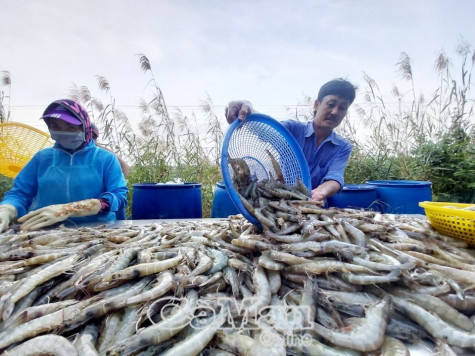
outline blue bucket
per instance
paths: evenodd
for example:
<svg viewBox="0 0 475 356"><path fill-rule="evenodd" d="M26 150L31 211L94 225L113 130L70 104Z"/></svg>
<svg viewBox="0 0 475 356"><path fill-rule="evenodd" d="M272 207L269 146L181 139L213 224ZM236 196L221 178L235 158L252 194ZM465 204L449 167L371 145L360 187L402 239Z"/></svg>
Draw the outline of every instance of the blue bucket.
<svg viewBox="0 0 475 356"><path fill-rule="evenodd" d="M193 218L202 218L202 207L201 184L196 183L170 184L144 183L133 184L132 211L132 219L170 219Z"/></svg>
<svg viewBox="0 0 475 356"><path fill-rule="evenodd" d="M344 186L340 192L333 196L328 198L327 201L329 207L348 208L353 208L369 210L379 211L379 207L378 203L377 190L376 186L367 184L349 184Z"/></svg>
<svg viewBox="0 0 475 356"><path fill-rule="evenodd" d="M378 200L380 201L381 209L382 213L403 214L425 214L424 209L419 206L419 202L426 201L432 201L432 183L428 181L388 180L376 180L374 181L367 181L366 184L375 185L377 189Z"/></svg>
<svg viewBox="0 0 475 356"><path fill-rule="evenodd" d="M223 181L216 183L216 187L211 213L211 218L226 218L230 215L235 215L240 213L236 207L229 194Z"/></svg>

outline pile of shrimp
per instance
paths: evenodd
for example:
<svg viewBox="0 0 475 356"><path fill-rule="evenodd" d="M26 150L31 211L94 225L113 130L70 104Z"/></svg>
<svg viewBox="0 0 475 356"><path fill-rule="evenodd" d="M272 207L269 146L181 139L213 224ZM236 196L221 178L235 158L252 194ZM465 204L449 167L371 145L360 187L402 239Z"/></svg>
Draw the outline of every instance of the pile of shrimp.
<svg viewBox="0 0 475 356"><path fill-rule="evenodd" d="M239 215L220 220L160 221L141 226L130 223L116 227L106 225L71 228L62 226L37 232L8 231L0 236L0 351L5 355L38 355L48 353L56 355L268 355L408 355L408 344L422 342L432 352L443 354L473 354L475 349L474 317L475 303L475 255L465 242L437 233L424 219L349 209L324 209L310 201L283 199L269 202L260 230Z"/></svg>

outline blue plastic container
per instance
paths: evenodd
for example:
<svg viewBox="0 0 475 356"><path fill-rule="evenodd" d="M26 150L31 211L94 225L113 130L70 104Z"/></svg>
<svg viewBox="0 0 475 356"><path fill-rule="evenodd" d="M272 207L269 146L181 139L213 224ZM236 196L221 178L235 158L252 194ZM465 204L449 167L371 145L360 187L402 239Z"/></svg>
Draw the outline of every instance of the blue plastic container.
<svg viewBox="0 0 475 356"><path fill-rule="evenodd" d="M126 213L126 208L124 208L116 212L116 219L119 220L127 220Z"/></svg>
<svg viewBox="0 0 475 356"><path fill-rule="evenodd" d="M201 184L197 183L169 184L144 183L133 184L132 211L132 219L171 219L194 218L202 218L202 207Z"/></svg>
<svg viewBox="0 0 475 356"><path fill-rule="evenodd" d="M226 218L230 215L235 215L240 213L236 207L229 194L223 181L216 184L216 190L214 196L211 214L211 218Z"/></svg>
<svg viewBox="0 0 475 356"><path fill-rule="evenodd" d="M328 198L327 201L329 207L348 208L353 208L369 210L379 211L377 192L377 186L366 184L349 184L344 186L340 192L333 196Z"/></svg>
<svg viewBox="0 0 475 356"><path fill-rule="evenodd" d="M426 201L432 201L432 183L428 181L388 180L376 180L374 181L367 181L366 184L375 185L377 188L378 199L383 213L404 214L425 214L424 209L419 206L419 202Z"/></svg>

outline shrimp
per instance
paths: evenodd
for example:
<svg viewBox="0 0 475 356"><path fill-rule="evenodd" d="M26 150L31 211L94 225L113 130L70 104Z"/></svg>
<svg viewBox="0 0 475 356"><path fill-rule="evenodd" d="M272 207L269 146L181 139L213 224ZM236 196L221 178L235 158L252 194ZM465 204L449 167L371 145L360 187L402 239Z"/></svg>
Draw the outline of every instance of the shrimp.
<svg viewBox="0 0 475 356"><path fill-rule="evenodd" d="M240 192L244 192L249 185L251 180L251 174L250 169L247 163L244 159L239 158L233 159L228 157L228 163L230 164L234 174L233 178L233 182L236 186L237 190Z"/></svg>
<svg viewBox="0 0 475 356"><path fill-rule="evenodd" d="M264 322L259 322L259 331L255 334L253 346L249 351L248 356L259 356L267 353L274 356L286 356L286 347L284 337L273 328Z"/></svg>
<svg viewBox="0 0 475 356"><path fill-rule="evenodd" d="M254 316L258 314L261 309L269 305L272 297L271 290L265 271L261 266L257 266L254 271L253 278L254 285L256 289L256 294L253 299L251 305L248 306L247 311L249 314Z"/></svg>
<svg viewBox="0 0 475 356"><path fill-rule="evenodd" d="M264 242L256 240L245 238L247 239L240 238L238 239L234 239L232 240L232 244L236 246L247 248L250 250L259 251L269 250L273 250L277 248L277 247L269 243Z"/></svg>
<svg viewBox="0 0 475 356"><path fill-rule="evenodd" d="M129 286L124 292L99 301L83 309L71 318L65 320L63 324L64 331L72 330L84 324L91 319L103 316L107 313L115 311L127 306L126 301L129 297L140 293L150 282L152 276L147 276L134 284Z"/></svg>
<svg viewBox="0 0 475 356"><path fill-rule="evenodd" d="M248 336L241 334L226 334L221 331L217 331L213 340L213 345L218 348L229 352L235 355L248 355L249 351L253 346L254 342L252 338Z"/></svg>
<svg viewBox="0 0 475 356"><path fill-rule="evenodd" d="M232 268L237 270L241 272L252 272L253 268L252 265L237 258L232 258L228 259L228 265Z"/></svg>
<svg viewBox="0 0 475 356"><path fill-rule="evenodd" d="M96 343L97 352L101 352L111 345L119 327L122 315L123 314L119 311L108 314L104 317Z"/></svg>
<svg viewBox="0 0 475 356"><path fill-rule="evenodd" d="M5 351L4 355L16 355L31 356L49 354L53 354L57 356L78 356L78 352L75 346L64 337L62 336L51 334L53 335L45 335L36 337L9 350Z"/></svg>
<svg viewBox="0 0 475 356"><path fill-rule="evenodd" d="M362 285L371 285L375 284L395 282L400 279L401 271L400 269L395 269L388 274L383 276L377 275L378 276L370 275L366 275L347 273L342 273L341 278L345 281L353 284Z"/></svg>
<svg viewBox="0 0 475 356"><path fill-rule="evenodd" d="M166 318L159 322L139 331L134 335L116 344L105 351L105 355L119 355L123 356L135 354L148 346L157 345L168 340L185 328L188 323L191 319L196 308L196 304L198 299L198 293L194 290L190 290L187 294L185 302L173 315Z"/></svg>
<svg viewBox="0 0 475 356"><path fill-rule="evenodd" d="M11 293L9 297L5 302L2 316L3 320L7 320L11 314L14 308L15 303L34 289L40 284L48 280L61 274L67 270L71 268L71 267L77 259L77 256L72 256L51 265L37 273L28 278L24 279Z"/></svg>
<svg viewBox="0 0 475 356"><path fill-rule="evenodd" d="M136 323L138 322L139 316L138 312L142 305L136 305L125 308L119 328L115 336L114 341L111 345L113 345L117 342L125 339L132 336L136 330Z"/></svg>
<svg viewBox="0 0 475 356"><path fill-rule="evenodd" d="M279 271L271 270L267 270L267 274L270 287L271 291L272 296L273 295L278 292L282 284L280 272Z"/></svg>
<svg viewBox="0 0 475 356"><path fill-rule="evenodd" d="M208 274L213 274L221 270L227 265L228 257L225 253L216 249L212 248L208 248L204 251L209 254L213 261L213 266L204 273Z"/></svg>
<svg viewBox="0 0 475 356"><path fill-rule="evenodd" d="M275 261L266 255L262 254L258 259L258 264L264 268L269 269L267 270L279 271L285 268L285 265L281 263Z"/></svg>
<svg viewBox="0 0 475 356"><path fill-rule="evenodd" d="M36 318L55 312L64 308L71 305L78 303L78 300L68 300L52 303L31 307L25 309L21 312L13 316L4 322L4 329L12 328Z"/></svg>
<svg viewBox="0 0 475 356"><path fill-rule="evenodd" d="M231 251L236 252L242 254L247 254L249 251L247 249L243 248L241 248L225 241L220 236L216 236L216 242L223 247Z"/></svg>
<svg viewBox="0 0 475 356"><path fill-rule="evenodd" d="M394 288L390 290L392 294L398 297L403 298L422 307L427 311L437 314L441 319L458 327L466 331L472 331L475 325L472 320L442 300L433 296L425 294L412 293L400 288Z"/></svg>
<svg viewBox="0 0 475 356"><path fill-rule="evenodd" d="M232 293L234 298L238 298L239 296L239 286L238 277L236 272L232 267L228 266L227 266L223 268L223 278L227 284L231 286Z"/></svg>
<svg viewBox="0 0 475 356"><path fill-rule="evenodd" d="M265 231L265 236L276 241L286 243L298 243L303 241L306 240L301 234L296 234L290 235L282 233L277 234L270 231Z"/></svg>
<svg viewBox="0 0 475 356"><path fill-rule="evenodd" d="M271 152L267 149L265 149L265 151L268 155L269 156L276 175L276 180L283 184L285 183L285 181L281 168L279 164Z"/></svg>
<svg viewBox="0 0 475 356"><path fill-rule="evenodd" d="M366 247L366 237L364 232L363 232L346 221L341 221L341 226L342 224L343 228L352 239L354 243L364 248Z"/></svg>
<svg viewBox="0 0 475 356"><path fill-rule="evenodd" d="M189 336L184 340L175 344L161 355L165 356L184 355L194 356L199 354L213 338L217 331L224 323L228 314L229 308L228 304L225 304L222 308L220 312L216 317L212 316L204 320L199 320L200 324L196 332ZM196 327L189 327L194 329Z"/></svg>
<svg viewBox="0 0 475 356"><path fill-rule="evenodd" d="M134 304L146 302L151 300L156 299L165 294L173 287L173 276L171 272L167 270L160 273L158 277L155 285L152 289L142 293L130 297L125 300L125 304L129 306Z"/></svg>
<svg viewBox="0 0 475 356"><path fill-rule="evenodd" d="M97 356L98 352L95 346L99 331L98 326L92 323L86 325L86 326L76 339L74 344L80 356Z"/></svg>
<svg viewBox="0 0 475 356"><path fill-rule="evenodd" d="M450 345L465 347L475 347L475 334L458 329L450 325L432 313L417 305L396 296L391 296L393 302L397 308L401 310L420 325L435 338L445 340Z"/></svg>
<svg viewBox="0 0 475 356"><path fill-rule="evenodd" d="M263 253L268 256L274 260L286 263L290 265L295 265L312 262L314 261L305 258L296 256L292 254L285 252L272 250L268 250Z"/></svg>
<svg viewBox="0 0 475 356"><path fill-rule="evenodd" d="M371 273L373 272L365 267L339 261L331 260L324 260L322 261L315 261L286 267L285 271L292 273L294 272L301 273L320 274L332 272L353 272L360 273L364 272Z"/></svg>
<svg viewBox="0 0 475 356"><path fill-rule="evenodd" d="M395 264L389 264L374 262L370 260L360 258L356 256L354 256L352 262L359 265L364 266L372 270L379 271L392 271L396 269L405 270L409 270L415 268L415 263L413 262L409 262L402 264L397 261L399 263Z"/></svg>
<svg viewBox="0 0 475 356"><path fill-rule="evenodd" d="M359 356L362 355L358 352L350 349L334 348L328 345L326 345L313 338L308 334L304 334L301 341L287 347L291 350L295 352L295 355L304 355L327 356Z"/></svg>
<svg viewBox="0 0 475 356"><path fill-rule="evenodd" d="M409 350L408 349L406 345L401 341L395 338L389 336L385 336L383 344L381 350L381 355L384 356L410 356Z"/></svg>
<svg viewBox="0 0 475 356"><path fill-rule="evenodd" d="M134 278L141 277L157 273L176 266L183 260L182 255L177 255L179 256L163 261L161 261L141 264L132 266L111 274L103 278L102 282L108 282L116 280L126 280Z"/></svg>
<svg viewBox="0 0 475 356"><path fill-rule="evenodd" d="M335 345L363 352L374 351L380 348L384 341L384 336L389 313L390 309L391 301L389 297L385 297L379 302L371 306L366 313L366 318L357 326L349 332L334 331L326 328L316 323L312 323L312 330L309 332L314 332Z"/></svg>
<svg viewBox="0 0 475 356"><path fill-rule="evenodd" d="M206 280L205 280L198 284L198 287L202 288L208 285L213 284L219 280L223 278L223 274L221 271L217 271L219 272L215 272L212 276L207 277ZM201 276L196 276L199 277Z"/></svg>
<svg viewBox="0 0 475 356"><path fill-rule="evenodd" d="M445 294L440 296L440 298L456 309L459 310L466 312L471 312L472 314L475 310L475 296L469 295L465 295L463 300L462 300L455 294Z"/></svg>
<svg viewBox="0 0 475 356"><path fill-rule="evenodd" d="M88 305L93 303L99 299L99 297L93 297L55 312L29 321L9 330L4 331L0 333L0 349L4 348L14 343L19 342L27 338L33 337L44 332L49 332L61 326L65 320L74 316L79 311L80 311Z"/></svg>
<svg viewBox="0 0 475 356"><path fill-rule="evenodd" d="M436 264L429 263L426 267L437 271L442 272L448 277L460 283L465 284L472 285L475 278L475 271L468 271L445 266L441 266Z"/></svg>

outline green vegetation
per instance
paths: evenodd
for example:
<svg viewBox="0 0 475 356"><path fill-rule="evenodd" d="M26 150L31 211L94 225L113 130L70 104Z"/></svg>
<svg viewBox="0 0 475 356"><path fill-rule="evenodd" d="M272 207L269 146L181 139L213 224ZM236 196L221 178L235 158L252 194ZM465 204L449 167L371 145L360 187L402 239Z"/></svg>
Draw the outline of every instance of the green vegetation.
<svg viewBox="0 0 475 356"><path fill-rule="evenodd" d="M469 44L462 43L457 47L456 55L461 64L455 71L449 57L442 51L436 58L435 71L439 79L439 85L428 100L423 94L417 95L410 57L403 52L396 65L405 86L409 85L409 91L403 91L394 85L390 98L384 97L375 81L367 73L363 73L364 87L359 88L358 97L365 99L354 105L355 111L338 130L340 134L349 139L355 146L345 175L346 183L362 183L368 180L391 179L428 180L433 183L434 200L475 203L475 122L473 118L474 98L470 98L472 85L471 78L475 58L475 54ZM93 96L87 87L73 85L68 95L83 104L101 131L100 141L133 165L128 180L130 191L128 216L132 199L133 183L164 182L180 179L186 182L202 183L203 217L210 216L215 183L222 180L219 165L221 148L226 127L222 127L209 96L202 104L201 112L187 117L179 110L171 115L168 110L165 99L146 56L139 54L139 61L142 71L149 77L148 88L150 98L141 100L140 106L142 115L137 132L133 130L125 113L118 109L107 78L97 76L99 95ZM8 72L2 72L0 89L0 121L7 120L9 111L9 94L1 90L6 87L10 88L10 77ZM0 180L1 194L11 186L11 179ZM205 133L200 133L195 129L197 120L208 125ZM295 118L309 120L312 116L295 112ZM355 115L365 128L357 128ZM398 103L395 109L386 104L394 101ZM460 73L460 77L454 77L453 72ZM311 103L310 98L304 98L304 102Z"/></svg>
<svg viewBox="0 0 475 356"><path fill-rule="evenodd" d="M389 100L383 98L375 81L369 75L363 74L367 88L363 95L366 102L356 106L357 113L366 125L368 133L361 138L361 132L352 127L352 120L347 120L343 126L341 134L353 141L354 149L346 173L346 182L351 183L361 183L367 180L392 179L427 180L432 182L434 200L475 203L475 140L474 99L469 97L472 84L471 79L475 57L475 53L467 43L460 43L456 52L461 64L459 79L452 75L452 62L444 52L440 52L436 59L434 67L439 79L439 86L428 100L422 94L417 98L413 78L411 61L407 53L402 53L397 65L402 78L410 83L409 101L397 87L393 87L391 101L397 100L398 105L396 110L390 110L385 103Z"/></svg>

